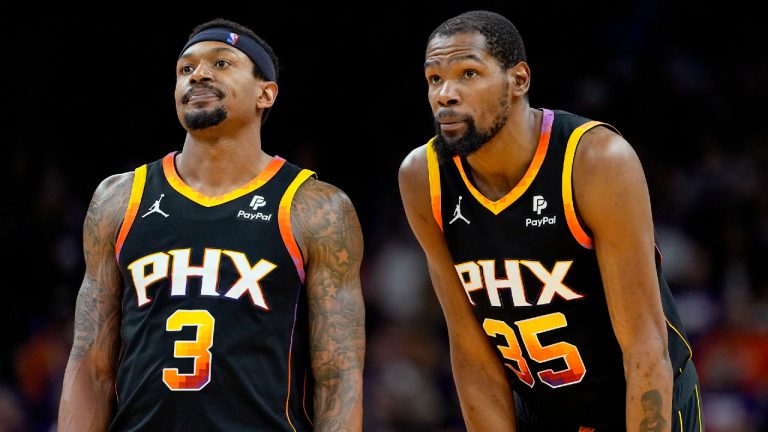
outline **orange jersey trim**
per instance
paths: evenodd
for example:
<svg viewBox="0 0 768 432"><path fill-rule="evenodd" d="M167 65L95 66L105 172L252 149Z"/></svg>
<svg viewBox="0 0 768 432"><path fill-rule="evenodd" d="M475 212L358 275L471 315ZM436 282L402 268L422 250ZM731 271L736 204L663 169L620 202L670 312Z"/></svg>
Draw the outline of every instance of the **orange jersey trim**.
<svg viewBox="0 0 768 432"><path fill-rule="evenodd" d="M304 412L305 416L311 425L314 426L314 424L307 411L306 404L307 396L306 387L308 371L306 369L304 372L303 394L302 401L302 405Z"/></svg>
<svg viewBox="0 0 768 432"><path fill-rule="evenodd" d="M296 317L297 311L295 310L294 322L292 328L290 341L288 355L288 363L287 386L287 392L285 406L285 410L286 418L293 432L297 432L292 422L290 417L289 406L290 397L291 393L292 357L292 351L293 337L295 329L296 321Z"/></svg>
<svg viewBox="0 0 768 432"><path fill-rule="evenodd" d="M115 252L117 259L119 259L120 251L125 240L138 212L141 201L146 180L147 168L146 164L135 169L131 193L125 215L115 245Z"/></svg>
<svg viewBox="0 0 768 432"><path fill-rule="evenodd" d="M516 186L503 197L496 201L492 201L484 196L468 179L459 156L454 156L453 160L456 165L465 184L474 198L495 215L497 215L513 203L521 196L525 193L535 178L545 158L549 143L554 115L553 111L545 110L543 116L540 136L537 148L532 161L526 172Z"/></svg>
<svg viewBox="0 0 768 432"><path fill-rule="evenodd" d="M280 233L284 243L296 267L300 279L303 285L305 278L305 273L302 255L292 231L290 220L290 216L291 204L294 196L300 185L304 183L307 179L316 174L312 171L303 168L289 186L280 201L278 212L278 221ZM295 329L296 316L294 320L288 356L287 396L286 394L285 409L286 419L294 432L296 431L290 417L289 406L291 391L292 370L291 365L293 337L293 333Z"/></svg>
<svg viewBox="0 0 768 432"><path fill-rule="evenodd" d="M431 206L433 215L441 231L443 231L442 213L441 206L441 191L439 167L439 163L437 154L434 148L434 144L435 138L433 138L426 144L426 149L429 185L431 200Z"/></svg>
<svg viewBox="0 0 768 432"><path fill-rule="evenodd" d="M264 170L249 182L233 190L222 195L211 197L203 194L195 190L184 182L177 173L175 166L174 159L176 152L172 152L164 157L163 162L163 170L166 178L170 185L178 192L189 199L205 207L212 207L241 197L257 189L270 180L283 165L286 160L276 155L269 163Z"/></svg>
<svg viewBox="0 0 768 432"><path fill-rule="evenodd" d="M278 212L278 221L280 233L284 243L295 265L302 284L305 280L305 273L303 259L302 255L292 231L290 218L291 204L294 196L299 186L305 182L310 177L316 174L312 171L303 169L292 182L287 189L280 202Z"/></svg>
<svg viewBox="0 0 768 432"><path fill-rule="evenodd" d="M566 150L562 174L562 195L564 206L566 221L569 228L572 234L579 244L588 249L593 249L594 245L593 239L588 235L579 222L575 208L572 184L572 176L573 164L576 150L582 136L589 130L604 123L594 121L590 121L580 126L574 130L568 140Z"/></svg>

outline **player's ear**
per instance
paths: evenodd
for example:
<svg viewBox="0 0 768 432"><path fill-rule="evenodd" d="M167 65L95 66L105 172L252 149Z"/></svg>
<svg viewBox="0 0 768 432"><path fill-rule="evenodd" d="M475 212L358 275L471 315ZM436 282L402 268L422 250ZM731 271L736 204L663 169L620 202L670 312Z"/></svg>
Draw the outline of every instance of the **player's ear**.
<svg viewBox="0 0 768 432"><path fill-rule="evenodd" d="M264 81L260 83L261 91L257 98L256 107L263 109L272 107L274 105L278 92L278 87L277 83L270 81Z"/></svg>
<svg viewBox="0 0 768 432"><path fill-rule="evenodd" d="M510 90L514 96L522 97L529 92L531 73L529 67L526 62L522 61L507 70L507 73L511 86Z"/></svg>

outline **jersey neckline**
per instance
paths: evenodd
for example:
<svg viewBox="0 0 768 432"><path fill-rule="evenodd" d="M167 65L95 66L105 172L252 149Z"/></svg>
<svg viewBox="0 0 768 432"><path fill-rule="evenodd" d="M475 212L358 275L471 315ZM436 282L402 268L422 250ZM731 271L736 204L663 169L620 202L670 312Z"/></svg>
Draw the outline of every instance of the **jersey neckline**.
<svg viewBox="0 0 768 432"><path fill-rule="evenodd" d="M279 156L275 156L259 174L247 183L233 190L221 195L215 196L208 196L194 189L185 183L178 174L175 165L175 155L179 152L175 151L165 156L162 161L163 171L166 179L173 189L192 201L205 207L211 207L228 202L241 197L259 188L271 179L285 163L285 159Z"/></svg>
<svg viewBox="0 0 768 432"><path fill-rule="evenodd" d="M545 158L549 143L554 116L554 112L547 109L542 109L543 113L542 124L537 148L532 161L524 175L516 185L504 196L495 201L489 199L480 192L469 180L464 169L462 161L459 156L454 156L453 160L458 169L462 179L469 191L477 201L495 215L497 215L513 203L526 192L528 188L532 183L541 167Z"/></svg>

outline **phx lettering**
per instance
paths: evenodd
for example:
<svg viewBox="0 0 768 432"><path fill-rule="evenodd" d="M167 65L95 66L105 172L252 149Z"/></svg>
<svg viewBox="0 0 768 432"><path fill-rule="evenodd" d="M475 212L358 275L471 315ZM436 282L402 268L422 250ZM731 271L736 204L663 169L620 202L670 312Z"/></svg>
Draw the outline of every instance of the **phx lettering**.
<svg viewBox="0 0 768 432"><path fill-rule="evenodd" d="M202 279L200 296L222 297L233 299L238 299L246 293L250 295L253 305L269 311L260 283L265 277L278 266L264 259L260 259L253 267L244 253L235 251L205 248L203 266L190 266L190 249L179 249L166 252L157 252L138 259L128 265L136 292L139 308L153 301L147 295L147 288L171 275L171 296L187 296L188 277L198 277ZM221 258L222 254L227 256L231 261L240 275L239 279L222 295L217 290Z"/></svg>
<svg viewBox="0 0 768 432"><path fill-rule="evenodd" d="M574 291L567 286L563 282L573 261L558 261L549 272L539 261L517 260L504 260L503 263L507 278L496 279L497 260L477 260L454 265L471 304L475 304L470 294L474 291L485 290L491 305L495 307L502 307L500 289L510 289L512 304L516 307L526 307L534 305L527 298L521 275L521 267L526 268L543 283L538 297L535 301L535 305L545 305L551 303L556 295L568 301L584 297L583 295Z"/></svg>

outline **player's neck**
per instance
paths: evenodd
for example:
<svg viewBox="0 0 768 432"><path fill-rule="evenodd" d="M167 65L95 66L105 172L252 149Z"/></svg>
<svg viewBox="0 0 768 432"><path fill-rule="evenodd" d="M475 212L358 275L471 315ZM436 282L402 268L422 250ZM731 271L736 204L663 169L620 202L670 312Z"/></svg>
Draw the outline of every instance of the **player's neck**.
<svg viewBox="0 0 768 432"><path fill-rule="evenodd" d="M262 151L259 130L254 130L243 130L239 133L225 136L208 132L200 133L188 133L181 153L176 156L176 168L179 175L187 185L207 196L219 196L231 191L247 183L263 171L273 158Z"/></svg>
<svg viewBox="0 0 768 432"><path fill-rule="evenodd" d="M541 111L530 108L526 104L525 108L513 113L502 130L479 150L467 158L476 186L487 198L495 200L504 196L517 185L531 164L538 145L543 115Z"/></svg>

